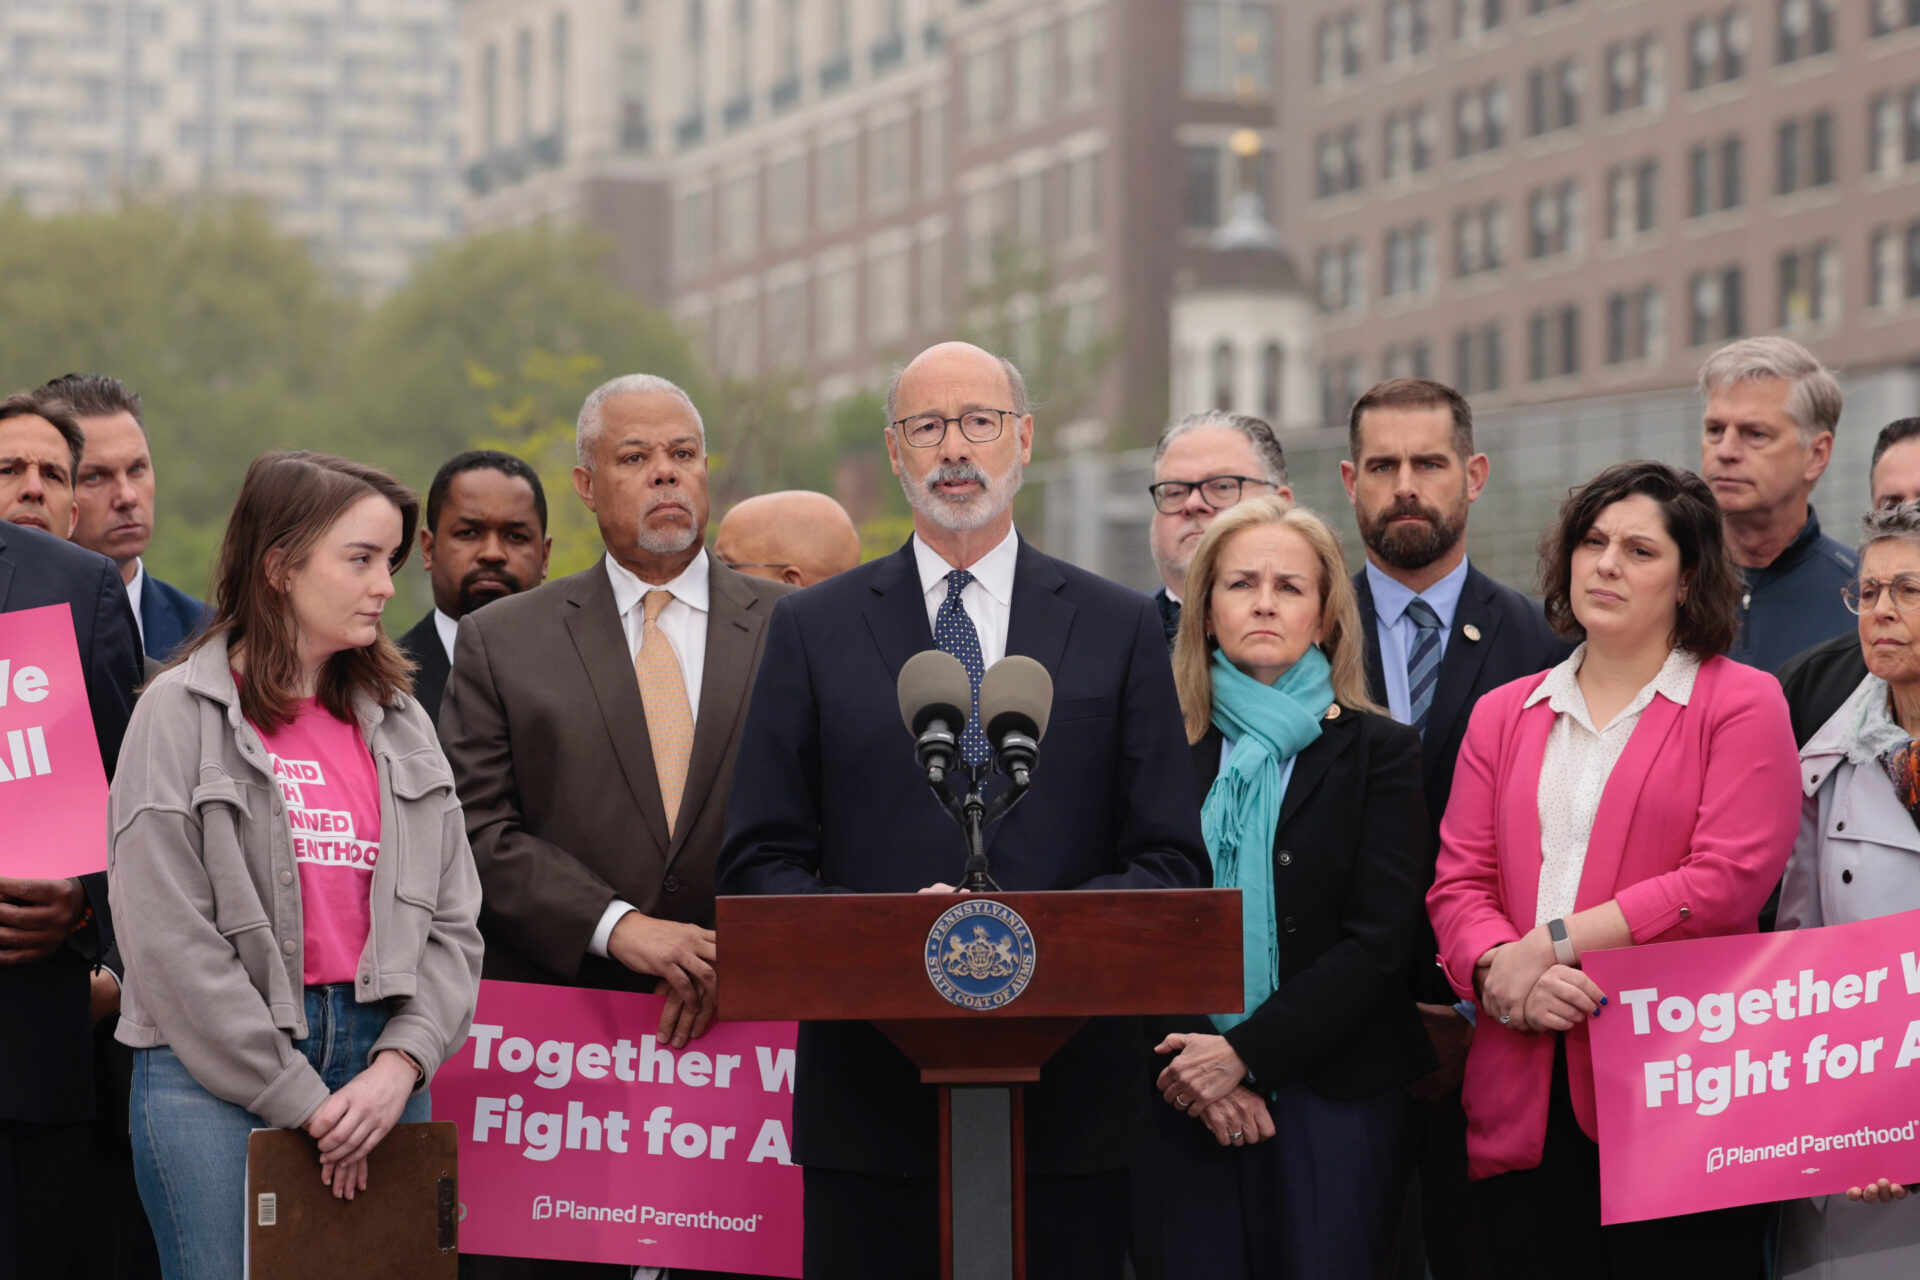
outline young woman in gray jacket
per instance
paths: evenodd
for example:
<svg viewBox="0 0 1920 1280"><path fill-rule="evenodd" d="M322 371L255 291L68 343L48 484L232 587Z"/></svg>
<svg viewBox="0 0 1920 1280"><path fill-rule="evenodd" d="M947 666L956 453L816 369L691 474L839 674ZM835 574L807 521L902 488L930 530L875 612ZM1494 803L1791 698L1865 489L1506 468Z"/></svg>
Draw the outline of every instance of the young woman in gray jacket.
<svg viewBox="0 0 1920 1280"><path fill-rule="evenodd" d="M221 549L216 614L206 633L154 680L135 707L110 795L109 881L126 973L118 1038L137 1049L130 1110L136 1177L168 1280L231 1280L241 1274L248 1133L258 1127L302 1128L318 1140L321 1179L343 1198L368 1189L366 1158L396 1123L428 1119L427 1082L466 1036L476 1000L482 948L476 921L481 895L452 778L427 715L412 697L410 667L380 626L418 517L418 497L388 473L322 454L278 453L261 456L248 471Z"/></svg>

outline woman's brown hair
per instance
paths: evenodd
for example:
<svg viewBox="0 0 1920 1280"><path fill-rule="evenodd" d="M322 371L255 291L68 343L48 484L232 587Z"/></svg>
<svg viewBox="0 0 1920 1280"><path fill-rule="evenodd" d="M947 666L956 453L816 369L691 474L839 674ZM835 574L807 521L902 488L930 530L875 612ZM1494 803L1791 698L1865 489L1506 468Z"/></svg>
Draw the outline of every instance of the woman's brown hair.
<svg viewBox="0 0 1920 1280"><path fill-rule="evenodd" d="M396 571L407 557L419 515L419 498L409 487L387 472L339 457L304 451L264 453L250 465L226 528L217 569L214 615L205 633L173 660L176 665L219 635L231 649L244 648L246 672L240 687L241 712L257 726L275 730L294 719L300 681L297 626L284 588L286 574L305 565L326 532L351 506L370 495L384 497L401 512L402 538L388 565ZM339 720L353 720L355 695L363 694L384 706L411 692L413 667L381 628L373 644L333 653L319 672L315 693L322 706Z"/></svg>
<svg viewBox="0 0 1920 1280"><path fill-rule="evenodd" d="M1544 532L1540 544L1540 578L1547 622L1560 634L1578 642L1587 637L1572 608L1571 560L1575 549L1607 507L1635 495L1649 496L1661 509L1666 531L1679 547L1682 569L1682 591L1670 644L1703 659L1725 652L1737 634L1742 578L1725 547L1721 515L1711 490L1698 475L1657 461L1639 460L1613 464L1570 492L1555 523Z"/></svg>
<svg viewBox="0 0 1920 1280"><path fill-rule="evenodd" d="M1258 525L1281 525L1299 534L1315 554L1319 567L1323 650L1331 666L1330 681L1337 703L1355 710L1384 713L1368 694L1365 671L1365 645L1357 602L1336 535L1320 516L1277 495L1245 500L1214 518L1197 547L1185 581L1182 614L1173 654L1174 675L1190 743L1198 742L1208 731L1212 707L1212 654L1217 642L1207 633L1213 583L1222 546L1233 535Z"/></svg>

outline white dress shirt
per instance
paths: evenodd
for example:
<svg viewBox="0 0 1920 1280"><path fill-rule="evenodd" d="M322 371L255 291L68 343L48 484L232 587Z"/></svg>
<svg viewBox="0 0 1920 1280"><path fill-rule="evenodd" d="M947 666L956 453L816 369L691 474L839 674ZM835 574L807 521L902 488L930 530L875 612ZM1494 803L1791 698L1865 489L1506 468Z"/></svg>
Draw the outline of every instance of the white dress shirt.
<svg viewBox="0 0 1920 1280"><path fill-rule="evenodd" d="M967 569L974 576L961 593L961 605L977 631L984 671L1006 654L1018 544L1017 533L1010 528L1006 538ZM946 576L954 567L915 534L912 543L931 629L950 588Z"/></svg>
<svg viewBox="0 0 1920 1280"><path fill-rule="evenodd" d="M1537 898L1536 926L1573 913L1592 831L1604 789L1644 710L1659 695L1682 707L1688 704L1701 663L1685 650L1673 649L1656 675L1608 725L1596 729L1576 676L1587 650L1584 643L1550 672L1524 703L1528 708L1545 699L1557 716L1549 734L1542 763L1538 793L1542 861Z"/></svg>
<svg viewBox="0 0 1920 1280"><path fill-rule="evenodd" d="M710 603L708 555L703 548L679 575L660 588L644 582L609 555L604 560L627 643L630 663L636 658L642 641L645 620L644 597L649 591L665 589L674 597L660 612L656 623L672 647L686 686L688 705L697 729ZM617 897L608 906L589 943L590 953L605 958L611 933L621 917L637 908Z"/></svg>
<svg viewBox="0 0 1920 1280"><path fill-rule="evenodd" d="M453 661L457 638L458 620L445 613L436 606L433 613L436 631L446 653L449 663Z"/></svg>
<svg viewBox="0 0 1920 1280"><path fill-rule="evenodd" d="M133 613L141 642L144 650L144 619L142 613L142 604L145 575L143 558L135 558L136 572L134 577L126 586L126 591Z"/></svg>

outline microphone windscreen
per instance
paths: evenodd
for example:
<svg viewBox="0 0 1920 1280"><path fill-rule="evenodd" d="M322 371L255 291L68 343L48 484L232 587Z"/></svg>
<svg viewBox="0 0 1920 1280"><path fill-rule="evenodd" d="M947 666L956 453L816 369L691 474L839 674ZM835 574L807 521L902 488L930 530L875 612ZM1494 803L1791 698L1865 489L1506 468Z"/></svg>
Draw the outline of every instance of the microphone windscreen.
<svg viewBox="0 0 1920 1280"><path fill-rule="evenodd" d="M955 656L934 648L917 653L904 664L897 682L899 707L908 731L917 739L932 720L945 720L957 738L969 718L972 702L972 687L964 666Z"/></svg>
<svg viewBox="0 0 1920 1280"><path fill-rule="evenodd" d="M1021 655L1010 655L1003 658L984 674L980 692L980 715L990 741L997 741L1000 735L1014 728L1014 724L1001 722L1012 719L1025 722L1036 742L1044 736L1050 715L1053 696L1053 681L1044 666L1034 659Z"/></svg>

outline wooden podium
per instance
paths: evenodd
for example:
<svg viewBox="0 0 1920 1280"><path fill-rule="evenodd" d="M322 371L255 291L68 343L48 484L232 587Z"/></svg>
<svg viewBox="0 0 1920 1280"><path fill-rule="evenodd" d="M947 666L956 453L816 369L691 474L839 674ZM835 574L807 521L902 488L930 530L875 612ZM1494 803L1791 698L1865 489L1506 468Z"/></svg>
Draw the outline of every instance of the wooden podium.
<svg viewBox="0 0 1920 1280"><path fill-rule="evenodd" d="M721 897L717 905L719 999L724 1018L738 1020L871 1021L920 1069L922 1082L938 1087L942 1275L948 1280L1025 1277L1022 1083L1038 1080L1042 1066L1089 1017L1238 1011L1242 1002L1242 924L1238 890L1145 891ZM961 999L1000 1004L978 1009L954 1003L935 983L966 986L969 940L983 973L1012 965L1016 950L1005 938L1020 931L974 915L936 941L929 935L960 907L984 901L1010 910L1030 934L1016 994L982 997L959 991Z"/></svg>

